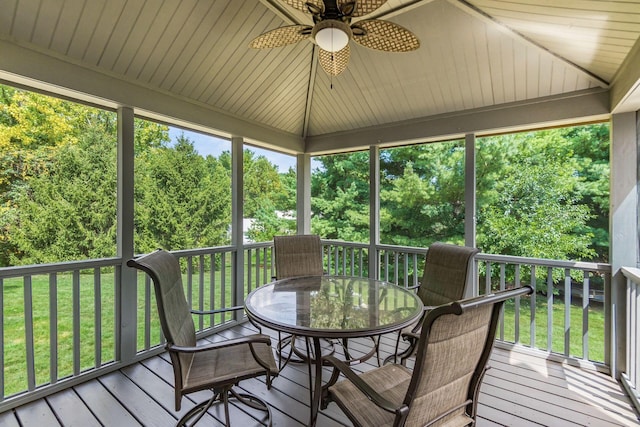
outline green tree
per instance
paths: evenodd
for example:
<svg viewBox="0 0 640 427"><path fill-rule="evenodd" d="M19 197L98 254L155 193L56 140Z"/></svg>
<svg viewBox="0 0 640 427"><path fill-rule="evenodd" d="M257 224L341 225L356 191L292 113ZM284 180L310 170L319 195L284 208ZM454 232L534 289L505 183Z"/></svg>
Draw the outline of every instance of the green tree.
<svg viewBox="0 0 640 427"><path fill-rule="evenodd" d="M12 183L12 189L7 195L11 200L12 209L6 224L6 238L11 247L4 265L42 263L111 256L115 256L116 180L116 148L113 133L113 121L110 114L96 110L93 115L86 114L84 119L89 119L91 124L77 134L77 141L68 141L53 149L35 148L31 151L43 150L38 155L46 158L46 166L40 173Z"/></svg>
<svg viewBox="0 0 640 427"><path fill-rule="evenodd" d="M318 160L322 166L312 174L311 185L312 203L312 231L325 238L359 242L369 242L369 152L356 152L354 153L319 157Z"/></svg>
<svg viewBox="0 0 640 427"><path fill-rule="evenodd" d="M0 86L0 141L2 155L0 159L0 186L2 190L0 203L0 265L15 265L114 256L116 248L116 114L51 97ZM138 151L160 146L168 140L168 127L153 123L136 121L135 138Z"/></svg>
<svg viewBox="0 0 640 427"><path fill-rule="evenodd" d="M211 156L204 158L195 151L193 142L181 135L173 147L166 146L152 147L138 156L136 163L136 185L135 189L136 207L135 215L136 239L135 245L138 252L147 252L159 247L169 250L214 246L228 243L228 229L230 222L230 197L231 186L229 173L223 164Z"/></svg>
<svg viewBox="0 0 640 427"><path fill-rule="evenodd" d="M399 245L425 247L436 241L441 241L459 244L464 243L464 145L459 142L445 142L396 148L385 150L381 157L381 239L383 243Z"/></svg>
<svg viewBox="0 0 640 427"><path fill-rule="evenodd" d="M478 246L488 253L557 259L582 259L594 257L595 252L590 246L592 239L590 234L582 232L592 215L589 207L582 202L582 195L579 190L582 180L578 172L578 162L563 134L555 131L514 134L482 139L477 152L478 223L477 236Z"/></svg>

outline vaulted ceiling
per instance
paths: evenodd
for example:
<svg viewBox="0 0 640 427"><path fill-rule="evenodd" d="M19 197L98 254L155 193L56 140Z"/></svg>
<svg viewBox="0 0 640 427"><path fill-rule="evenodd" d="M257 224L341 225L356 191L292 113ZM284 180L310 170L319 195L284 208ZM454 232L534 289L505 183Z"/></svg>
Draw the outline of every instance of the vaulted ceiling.
<svg viewBox="0 0 640 427"><path fill-rule="evenodd" d="M224 135L238 135L291 152L339 150L375 143L411 140L424 136L445 137L461 132L529 124L532 106L541 105L559 120L602 118L611 112L640 110L640 1L546 0L390 0L372 14L359 19L382 18L411 30L421 42L420 49L406 53L389 53L372 50L351 42L351 57L345 72L332 78L317 63L317 48L310 40L267 50L249 49L249 42L263 32L285 25L312 24L311 16L275 0L0 0L0 79L74 96L86 94L89 101L110 106L133 106L153 117L172 120ZM513 116L509 122L500 122L503 115ZM554 122L542 114L537 121Z"/></svg>

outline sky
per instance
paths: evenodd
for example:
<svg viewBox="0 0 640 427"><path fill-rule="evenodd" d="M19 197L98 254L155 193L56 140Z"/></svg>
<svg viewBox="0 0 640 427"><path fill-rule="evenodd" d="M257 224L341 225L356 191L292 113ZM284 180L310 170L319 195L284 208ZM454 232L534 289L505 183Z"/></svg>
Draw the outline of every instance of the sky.
<svg viewBox="0 0 640 427"><path fill-rule="evenodd" d="M185 130L179 128L169 127L169 135L173 143L181 133L194 143L194 147L199 154L203 156L210 155L217 157L224 151L230 151L231 147L230 141L196 132ZM296 168L296 156L284 154L252 146L246 148L248 148L258 155L264 155L270 162L278 167L279 172L284 173L291 167Z"/></svg>

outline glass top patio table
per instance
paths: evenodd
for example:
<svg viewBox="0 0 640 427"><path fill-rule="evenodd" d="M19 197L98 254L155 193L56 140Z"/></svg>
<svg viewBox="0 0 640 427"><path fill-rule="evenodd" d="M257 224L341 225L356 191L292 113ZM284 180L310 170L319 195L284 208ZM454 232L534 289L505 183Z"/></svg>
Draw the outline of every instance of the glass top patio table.
<svg viewBox="0 0 640 427"><path fill-rule="evenodd" d="M249 294L245 301L245 308L248 316L259 323L273 329L308 337L337 338L362 337L382 334L398 330L412 323L421 315L423 305L415 293L390 283L362 277L330 276L309 276L284 279L260 287Z"/></svg>
<svg viewBox="0 0 640 427"><path fill-rule="evenodd" d="M313 354L321 355L320 338L334 338L338 339L375 336L399 330L411 324L419 318L423 310L423 304L414 292L388 282L360 277L332 276L307 276L280 280L257 288L248 295L245 301L245 312L252 321L271 329L313 339ZM322 388L322 363L316 363L315 384L311 384L311 366L310 367L311 419L309 425L314 426L317 418ZM306 359L311 363L311 358Z"/></svg>

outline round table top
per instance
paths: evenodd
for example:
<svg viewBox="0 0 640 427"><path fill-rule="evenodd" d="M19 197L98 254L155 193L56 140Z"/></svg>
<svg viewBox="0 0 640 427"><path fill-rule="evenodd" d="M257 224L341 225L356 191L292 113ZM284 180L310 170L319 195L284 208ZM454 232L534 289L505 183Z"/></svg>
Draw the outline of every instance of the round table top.
<svg viewBox="0 0 640 427"><path fill-rule="evenodd" d="M398 330L412 323L419 318L423 309L423 304L414 292L387 282L361 277L331 276L309 276L284 279L259 287L248 295L245 301L245 311L250 318L258 323L273 329L308 337L341 338L373 336Z"/></svg>

